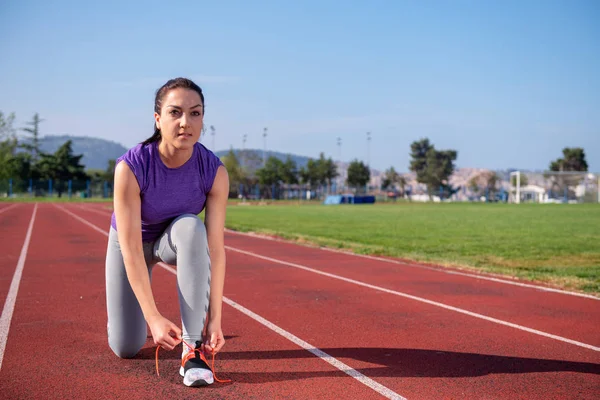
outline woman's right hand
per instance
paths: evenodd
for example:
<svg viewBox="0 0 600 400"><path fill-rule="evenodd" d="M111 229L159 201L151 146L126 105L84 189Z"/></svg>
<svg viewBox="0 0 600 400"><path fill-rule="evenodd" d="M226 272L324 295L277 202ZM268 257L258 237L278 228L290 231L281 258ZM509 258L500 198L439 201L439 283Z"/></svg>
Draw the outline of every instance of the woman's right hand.
<svg viewBox="0 0 600 400"><path fill-rule="evenodd" d="M160 346L167 350L171 350L182 341L181 337L182 333L180 328L161 315L157 315L147 319L147 322L150 328L153 338L155 344Z"/></svg>

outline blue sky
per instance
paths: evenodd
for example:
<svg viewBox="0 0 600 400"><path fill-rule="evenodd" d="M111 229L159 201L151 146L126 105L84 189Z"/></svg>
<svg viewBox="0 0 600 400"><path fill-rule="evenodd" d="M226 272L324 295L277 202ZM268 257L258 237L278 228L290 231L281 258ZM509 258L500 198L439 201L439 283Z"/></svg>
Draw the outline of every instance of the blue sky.
<svg viewBox="0 0 600 400"><path fill-rule="evenodd" d="M268 127L267 149L315 157L321 152L334 158L369 160L373 168L382 170L393 166L402 173L408 170L410 143L426 136L439 149L458 150L457 167L545 169L567 147L584 147L590 170L600 172L600 1L493 1L489 0L387 1L222 1L138 2L26 1L4 0L0 14L0 111L16 113L18 128L38 111L43 119L41 134L66 134L106 138L130 147L151 135L154 93L169 77L190 76L204 89L206 100L206 124L216 127L215 149L242 148L242 136L247 135L246 148L263 149L262 128ZM208 136L201 141L211 149L214 141ZM335 144L338 137L342 139L341 149ZM367 132L373 138L367 147Z"/></svg>

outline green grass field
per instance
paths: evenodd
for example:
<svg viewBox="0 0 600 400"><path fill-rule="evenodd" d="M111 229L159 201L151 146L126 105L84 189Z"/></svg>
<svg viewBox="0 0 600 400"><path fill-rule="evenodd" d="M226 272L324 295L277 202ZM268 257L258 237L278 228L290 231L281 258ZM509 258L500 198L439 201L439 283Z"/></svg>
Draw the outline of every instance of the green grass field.
<svg viewBox="0 0 600 400"><path fill-rule="evenodd" d="M563 205L465 204L441 204L404 203L400 204L326 206L322 205L257 205L245 206L231 205L228 209L226 227L236 230L258 232L329 247L350 249L358 253L391 256L501 274L554 285L562 288L600 294L600 204Z"/></svg>

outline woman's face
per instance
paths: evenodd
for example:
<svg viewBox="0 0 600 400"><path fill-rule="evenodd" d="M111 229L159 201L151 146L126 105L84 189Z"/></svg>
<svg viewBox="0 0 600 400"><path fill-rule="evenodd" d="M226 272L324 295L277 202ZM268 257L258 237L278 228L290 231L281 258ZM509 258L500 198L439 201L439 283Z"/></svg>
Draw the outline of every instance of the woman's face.
<svg viewBox="0 0 600 400"><path fill-rule="evenodd" d="M181 88L177 88L169 91L164 97L162 103L162 108L160 114L154 113L157 128L161 130L161 139L176 148L182 150L190 149L199 140L203 125L203 105L199 95L195 90Z"/></svg>

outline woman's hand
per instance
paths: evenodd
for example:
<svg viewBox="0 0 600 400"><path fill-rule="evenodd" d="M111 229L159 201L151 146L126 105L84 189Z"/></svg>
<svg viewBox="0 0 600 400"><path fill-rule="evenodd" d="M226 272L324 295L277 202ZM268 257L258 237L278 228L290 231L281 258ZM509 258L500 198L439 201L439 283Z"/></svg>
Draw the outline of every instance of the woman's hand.
<svg viewBox="0 0 600 400"><path fill-rule="evenodd" d="M221 350L225 343L224 335L223 334L220 321L213 320L208 323L205 337L202 345L202 349L206 354L216 353Z"/></svg>
<svg viewBox="0 0 600 400"><path fill-rule="evenodd" d="M160 315L156 315L147 319L147 322L150 328L153 338L155 344L160 346L167 350L171 350L182 341L181 340L182 331L177 326L167 319Z"/></svg>

